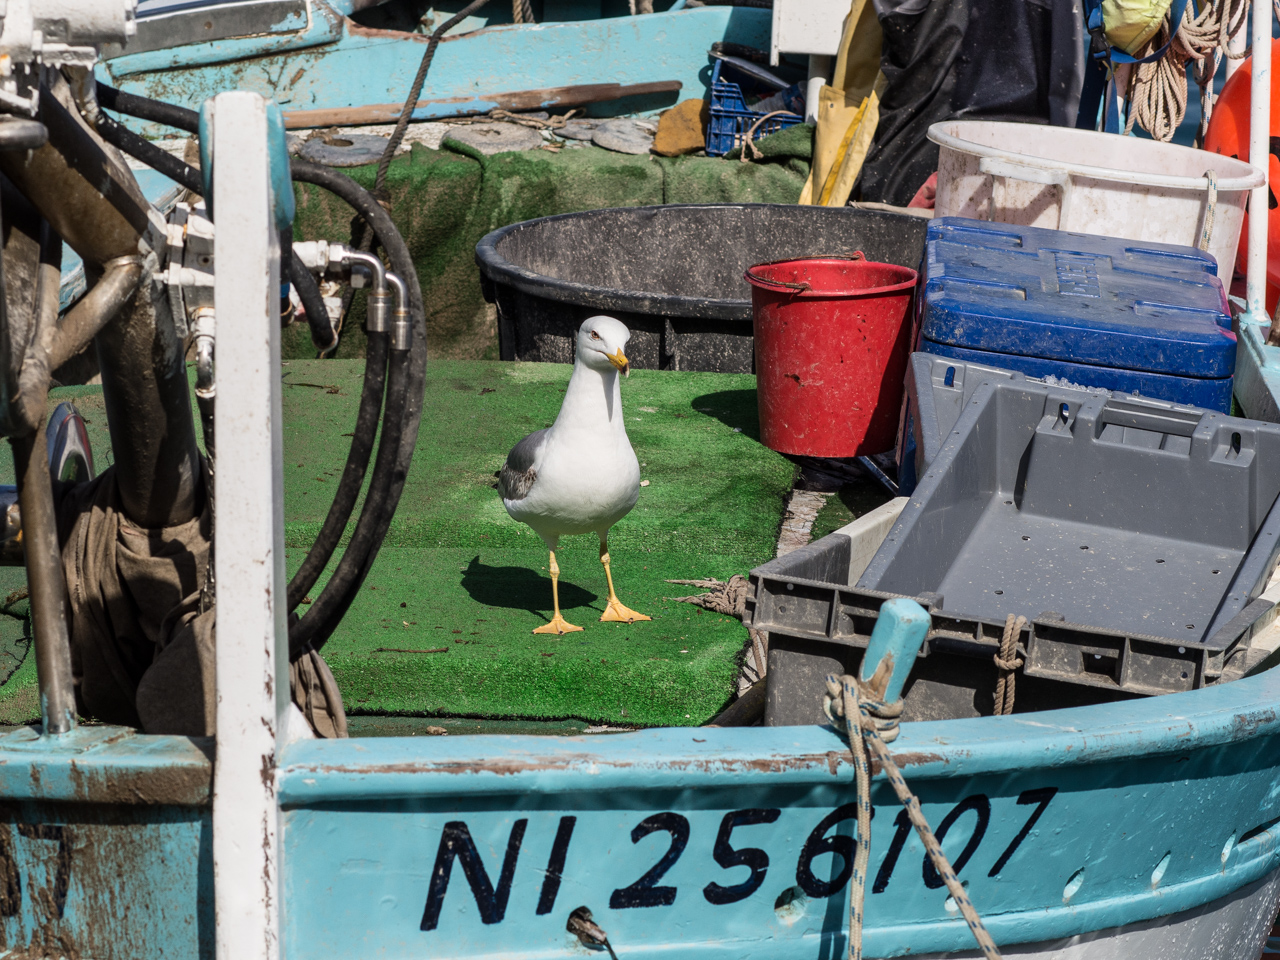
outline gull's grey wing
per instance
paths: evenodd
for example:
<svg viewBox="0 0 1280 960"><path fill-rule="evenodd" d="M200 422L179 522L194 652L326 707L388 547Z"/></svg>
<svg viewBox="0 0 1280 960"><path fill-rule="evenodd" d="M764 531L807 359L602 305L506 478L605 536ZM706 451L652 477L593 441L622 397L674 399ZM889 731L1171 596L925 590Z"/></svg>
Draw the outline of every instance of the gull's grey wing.
<svg viewBox="0 0 1280 960"><path fill-rule="evenodd" d="M499 474L498 484L500 493L504 500L520 500L526 497L536 478L535 463L549 429L542 429L525 437L512 448Z"/></svg>

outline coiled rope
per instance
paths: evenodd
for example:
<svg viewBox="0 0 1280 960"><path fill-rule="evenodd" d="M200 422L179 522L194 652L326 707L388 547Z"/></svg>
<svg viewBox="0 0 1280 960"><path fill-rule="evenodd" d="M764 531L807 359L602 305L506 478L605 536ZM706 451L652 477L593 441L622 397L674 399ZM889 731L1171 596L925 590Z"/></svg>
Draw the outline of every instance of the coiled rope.
<svg viewBox="0 0 1280 960"><path fill-rule="evenodd" d="M852 676L827 676L824 709L833 726L846 734L854 762L857 794L857 840L850 884L850 921L848 955L851 960L861 960L866 878L870 852L871 812L871 772L866 750L874 753L922 841L931 861L965 919L986 960L999 960L1001 955L923 815L918 801L907 785L886 745L896 739L903 706L901 699L890 705L878 699L872 688Z"/></svg>
<svg viewBox="0 0 1280 960"><path fill-rule="evenodd" d="M1168 50L1159 60L1135 65L1130 69L1127 98L1131 103L1126 129L1129 134L1135 122L1159 141L1168 142L1186 115L1187 93L1186 63L1196 60L1195 79L1201 90L1202 119L1198 138L1202 140L1213 110L1213 79L1224 55L1232 59L1244 58L1246 51L1231 52L1229 42L1248 20L1249 0L1203 0L1198 14L1188 2ZM1169 24L1165 23L1138 55L1146 55L1169 42Z"/></svg>

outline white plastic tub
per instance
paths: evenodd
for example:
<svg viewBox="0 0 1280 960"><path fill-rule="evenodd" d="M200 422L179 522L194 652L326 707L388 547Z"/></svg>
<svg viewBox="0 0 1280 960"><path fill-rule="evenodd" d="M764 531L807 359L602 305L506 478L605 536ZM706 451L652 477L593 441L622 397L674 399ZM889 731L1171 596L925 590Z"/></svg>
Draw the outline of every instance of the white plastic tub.
<svg viewBox="0 0 1280 960"><path fill-rule="evenodd" d="M1230 282L1249 190L1264 183L1265 174L1243 161L1200 150L1131 137L1044 125L983 121L947 121L932 125L927 136L941 146L935 206L937 216L958 216L1130 239L1198 246L1208 223L1207 251L1217 259L1224 282ZM1211 186L1209 170L1217 183Z"/></svg>

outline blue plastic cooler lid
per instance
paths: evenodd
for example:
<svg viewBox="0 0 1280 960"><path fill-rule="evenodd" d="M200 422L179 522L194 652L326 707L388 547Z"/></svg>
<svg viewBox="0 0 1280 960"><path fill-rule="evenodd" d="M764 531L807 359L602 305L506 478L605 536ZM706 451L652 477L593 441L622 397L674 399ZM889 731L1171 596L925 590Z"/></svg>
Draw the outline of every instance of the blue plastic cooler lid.
<svg viewBox="0 0 1280 960"><path fill-rule="evenodd" d="M925 339L953 346L1009 354L1184 376L1222 378L1234 373L1236 344L1224 289L1213 257L1192 247L1141 242L957 218L941 218L930 223L926 238L921 333Z"/></svg>

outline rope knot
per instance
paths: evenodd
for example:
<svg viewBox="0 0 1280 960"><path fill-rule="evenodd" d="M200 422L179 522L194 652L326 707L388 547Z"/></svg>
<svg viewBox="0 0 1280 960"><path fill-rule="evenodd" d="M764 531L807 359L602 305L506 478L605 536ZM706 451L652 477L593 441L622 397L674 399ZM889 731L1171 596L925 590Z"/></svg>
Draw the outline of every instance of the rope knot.
<svg viewBox="0 0 1280 960"><path fill-rule="evenodd" d="M1015 672L1025 662L1017 655L1018 640L1027 621L1026 617L1009 614L1006 620L1004 631L998 651L993 657L994 662L1000 673L996 686L994 702L996 715L1012 714L1014 704L1016 679Z"/></svg>
<svg viewBox="0 0 1280 960"><path fill-rule="evenodd" d="M858 713L858 728L866 734L875 736L885 743L890 743L897 739L899 731L899 722L903 709L903 703L901 699L891 704L879 700L869 686L856 677L848 675L837 676L829 675L826 680L826 693L824 697L824 711L835 728L844 733L849 733L848 715L854 712Z"/></svg>

